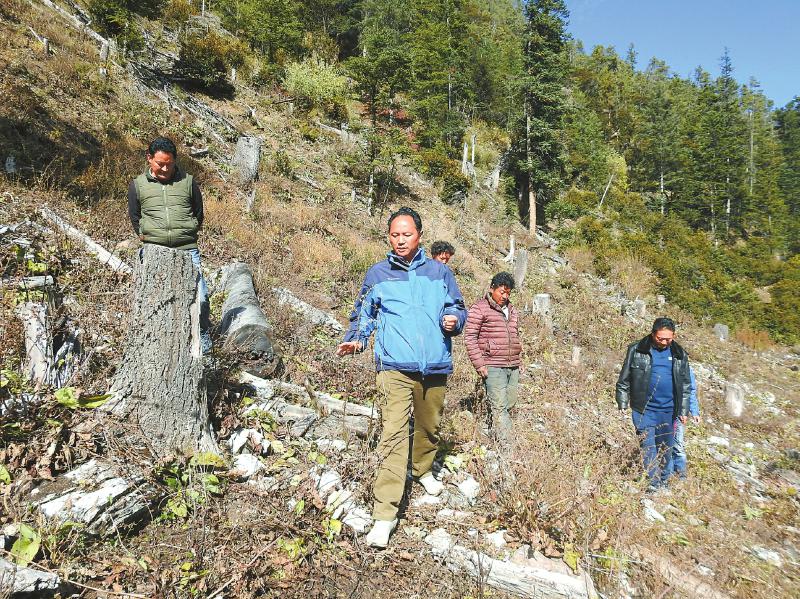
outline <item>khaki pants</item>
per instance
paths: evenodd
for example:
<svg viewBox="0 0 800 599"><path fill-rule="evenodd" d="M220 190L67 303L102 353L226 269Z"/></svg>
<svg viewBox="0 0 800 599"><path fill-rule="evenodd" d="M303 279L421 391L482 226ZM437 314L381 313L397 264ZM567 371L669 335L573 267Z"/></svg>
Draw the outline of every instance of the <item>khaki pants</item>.
<svg viewBox="0 0 800 599"><path fill-rule="evenodd" d="M505 368L488 366L488 375L484 382L487 396L489 400L492 428L496 437L502 440L508 440L512 427L510 412L516 405L518 396L519 368Z"/></svg>
<svg viewBox="0 0 800 599"><path fill-rule="evenodd" d="M398 371L382 371L377 374L376 383L379 393L382 422L382 432L378 448L380 463L373 491L374 497L373 517L378 520L391 520L395 518L404 492L409 451L409 420L413 404L414 420L414 431L412 461L412 473L416 478L430 472L438 444L438 430L443 410L447 375L430 375L423 378L419 373L405 373Z"/></svg>

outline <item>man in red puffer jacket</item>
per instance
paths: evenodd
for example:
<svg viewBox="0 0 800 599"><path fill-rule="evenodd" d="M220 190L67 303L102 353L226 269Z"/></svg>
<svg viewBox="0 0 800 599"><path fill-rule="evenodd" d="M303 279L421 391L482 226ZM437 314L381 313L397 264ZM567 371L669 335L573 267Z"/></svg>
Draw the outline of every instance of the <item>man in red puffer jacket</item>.
<svg viewBox="0 0 800 599"><path fill-rule="evenodd" d="M469 357L477 372L483 379L492 414L492 423L498 438L507 441L511 428L510 410L515 406L517 399L522 347L518 328L518 311L511 305L509 298L515 284L512 274L502 271L493 277L487 295L470 308L464 333L465 342Z"/></svg>

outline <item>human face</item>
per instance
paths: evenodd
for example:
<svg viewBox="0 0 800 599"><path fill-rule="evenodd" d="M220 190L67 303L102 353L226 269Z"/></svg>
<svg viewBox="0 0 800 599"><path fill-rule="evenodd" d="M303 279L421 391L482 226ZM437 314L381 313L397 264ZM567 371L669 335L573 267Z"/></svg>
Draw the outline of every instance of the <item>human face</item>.
<svg viewBox="0 0 800 599"><path fill-rule="evenodd" d="M441 252L441 253L435 256L434 259L444 264L447 264L451 258L452 254L448 252Z"/></svg>
<svg viewBox="0 0 800 599"><path fill-rule="evenodd" d="M412 217L405 215L401 215L394 218L391 223L388 236L390 244L394 253L405 261L410 262L416 254L420 243L421 234L417 229Z"/></svg>
<svg viewBox="0 0 800 599"><path fill-rule="evenodd" d="M491 296L494 302L501 306L505 306L508 302L510 297L511 289L507 286L501 285L497 287L490 290Z"/></svg>
<svg viewBox="0 0 800 599"><path fill-rule="evenodd" d="M661 329L651 334L651 336L653 343L658 349L663 350L670 346L674 339L674 332L669 329Z"/></svg>
<svg viewBox="0 0 800 599"><path fill-rule="evenodd" d="M152 156L148 153L146 157L150 170L151 175L159 181L163 182L167 182L171 180L174 174L176 166L175 158L170 152L156 151L155 155Z"/></svg>

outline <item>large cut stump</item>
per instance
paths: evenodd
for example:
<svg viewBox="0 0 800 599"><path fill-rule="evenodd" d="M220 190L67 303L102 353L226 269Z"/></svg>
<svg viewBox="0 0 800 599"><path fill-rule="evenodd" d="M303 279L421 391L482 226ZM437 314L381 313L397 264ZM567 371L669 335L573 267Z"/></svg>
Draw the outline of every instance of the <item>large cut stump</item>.
<svg viewBox="0 0 800 599"><path fill-rule="evenodd" d="M120 416L134 420L149 441L155 454L161 456L175 454L190 455L197 452L218 451L209 420L208 401L204 376L200 336L200 303L198 295L199 272L193 265L188 252L146 244L140 261L136 264L134 299L127 344L121 365L114 379L111 390L114 396L107 405L110 410Z"/></svg>
<svg viewBox="0 0 800 599"><path fill-rule="evenodd" d="M224 347L239 354L244 361L243 368L255 376L264 377L273 374L279 363L279 358L274 349L272 328L260 305L254 286L252 271L246 263L234 262L223 268L219 291L223 294L222 317L218 329L219 335L224 338Z"/></svg>

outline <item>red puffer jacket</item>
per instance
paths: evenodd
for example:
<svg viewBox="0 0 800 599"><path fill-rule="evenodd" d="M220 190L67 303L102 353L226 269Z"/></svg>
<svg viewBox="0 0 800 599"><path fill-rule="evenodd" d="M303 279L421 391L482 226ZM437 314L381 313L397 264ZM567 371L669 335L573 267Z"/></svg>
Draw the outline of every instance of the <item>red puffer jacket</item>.
<svg viewBox="0 0 800 599"><path fill-rule="evenodd" d="M520 366L520 356L522 348L518 328L518 311L509 303L509 319L506 318L501 308L487 295L470 308L464 333L465 344L471 361L476 370L484 366L490 366L507 368Z"/></svg>

